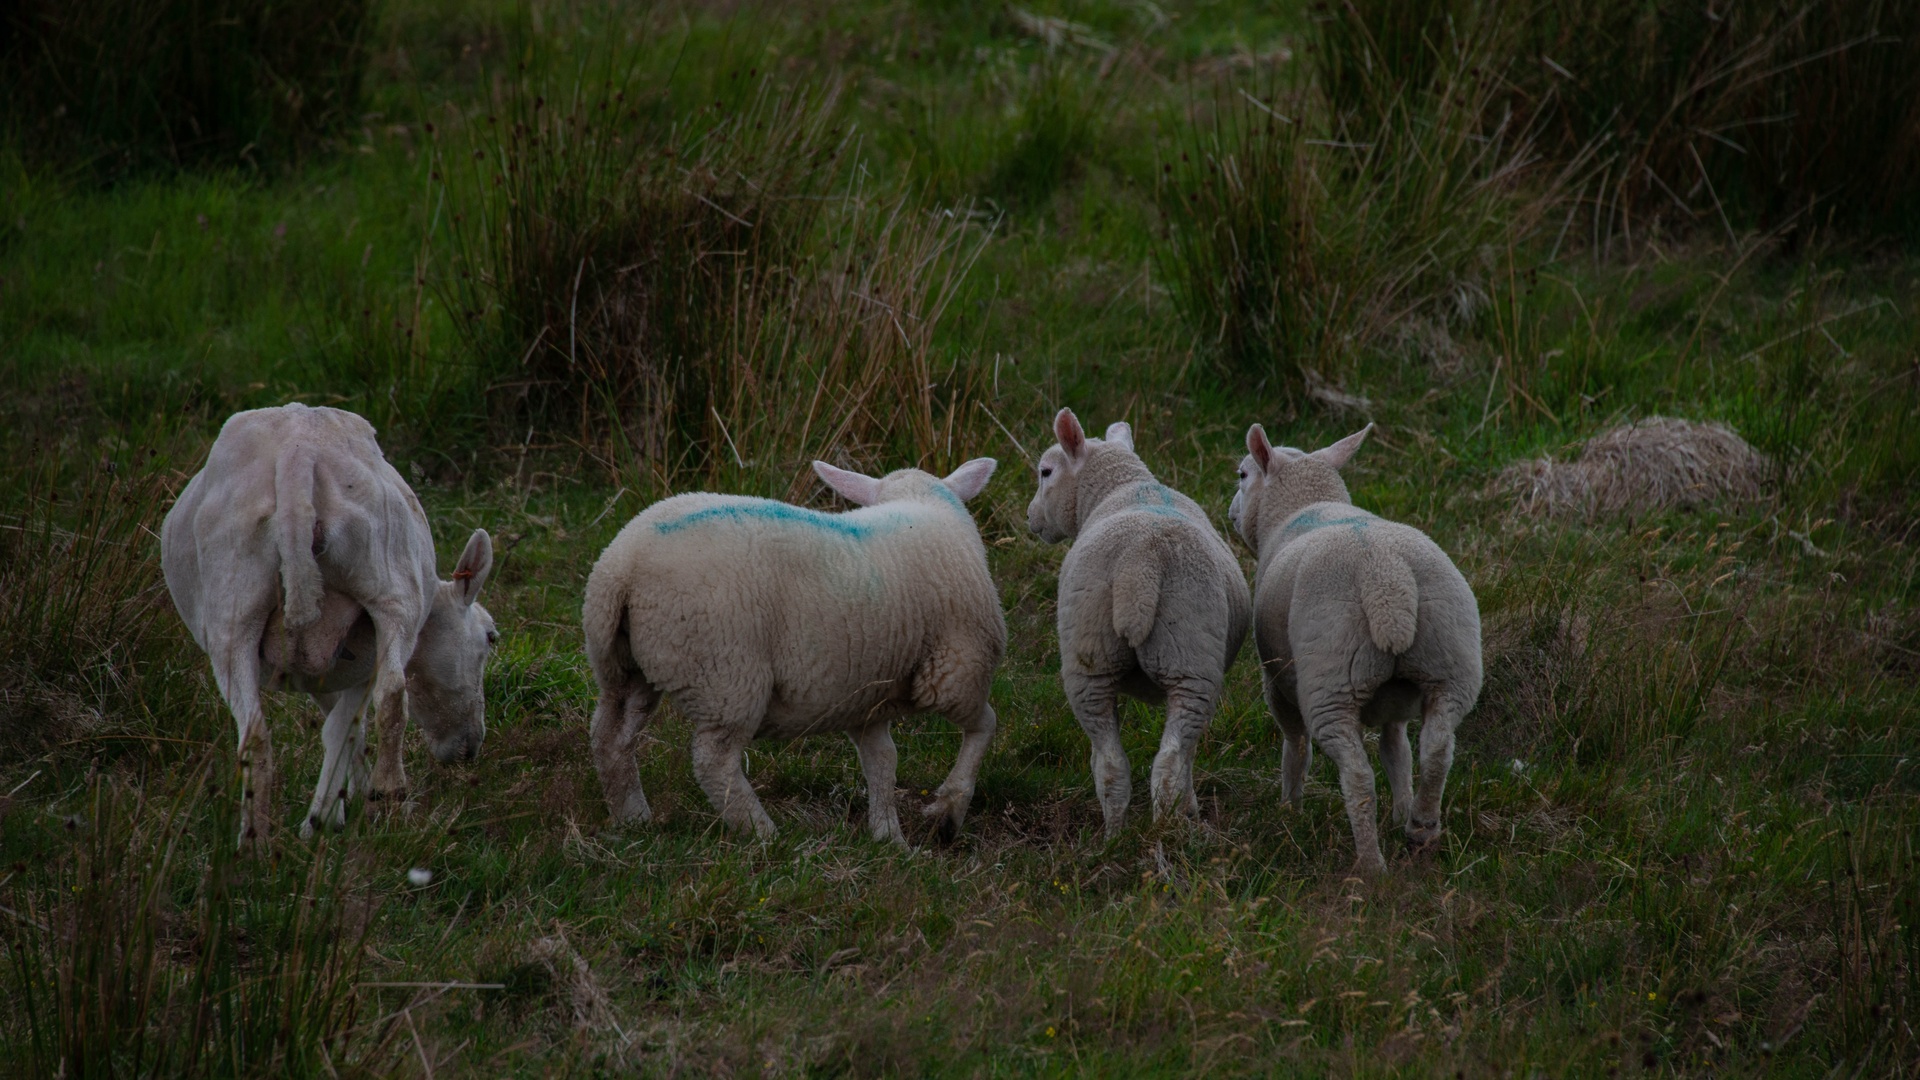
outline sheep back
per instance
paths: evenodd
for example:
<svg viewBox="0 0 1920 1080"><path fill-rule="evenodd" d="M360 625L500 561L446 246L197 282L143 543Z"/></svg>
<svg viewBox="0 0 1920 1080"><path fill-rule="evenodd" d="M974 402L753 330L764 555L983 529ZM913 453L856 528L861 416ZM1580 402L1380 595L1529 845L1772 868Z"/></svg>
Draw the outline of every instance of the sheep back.
<svg viewBox="0 0 1920 1080"><path fill-rule="evenodd" d="M759 737L787 738L810 732L861 726L888 715L981 702L1005 647L1006 628L976 525L961 504L943 491L925 501L894 501L835 515L771 500L701 493L676 496L651 506L627 525L605 551L589 577L586 611L590 653L607 654L610 639L625 636L633 667L658 691L673 695L690 717L765 693L767 703Z"/></svg>

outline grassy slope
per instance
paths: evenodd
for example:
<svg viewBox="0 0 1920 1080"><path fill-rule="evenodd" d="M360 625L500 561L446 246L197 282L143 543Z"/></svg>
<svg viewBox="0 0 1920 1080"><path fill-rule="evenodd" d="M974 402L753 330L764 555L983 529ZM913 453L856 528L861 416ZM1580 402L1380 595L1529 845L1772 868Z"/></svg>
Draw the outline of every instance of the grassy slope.
<svg viewBox="0 0 1920 1080"><path fill-rule="evenodd" d="M1879 1009L1913 973L1914 854L1920 787L1911 717L1920 703L1911 486L1920 292L1912 263L1854 256L1746 260L1707 244L1602 264L1574 256L1544 268L1439 363L1413 349L1370 357L1344 376L1384 425L1350 477L1358 503L1425 527L1457 557L1488 614L1489 685L1463 732L1440 846L1372 888L1344 878L1352 843L1323 762L1298 813L1277 806L1279 749L1245 655L1200 754L1201 826L1134 833L1102 846L1081 737L1058 688L1051 604L1059 555L1025 534L1022 455L987 421L976 434L1006 466L978 505L1013 639L995 694L1002 723L962 842L902 854L863 838L860 771L838 738L753 749L750 770L783 834L767 848L722 836L690 776L683 723L668 710L641 762L657 825L610 835L584 745L592 687L578 650L577 602L587 566L639 500L565 453L489 445L459 418L412 416L367 357L358 312L403 310L427 219L418 111L474 93L472 57L511 39L419 7L394 17L379 107L355 148L294 178L184 178L91 194L9 177L0 264L9 508L106 460L183 479L228 411L298 397L367 410L419 484L447 558L472 526L490 527L505 549L486 599L507 635L489 674L490 737L478 763L441 769L411 747L418 799L404 818L356 817L320 860L370 899L363 981L504 983L495 991L365 987L345 1053L383 1072L569 1071L625 1061L644 1070L983 1074L1080 1071L1385 1072L1825 1071L1841 1063L1913 1069L1913 1035ZM1288 405L1276 389L1214 383L1152 276L1154 142L1203 76L1278 46L1298 24L1216 4L1180 8L1166 27L1132 6L1072 11L1123 47L1102 78L1097 51L1068 54L1093 108L1084 161L1052 193L1017 160L1018 107L1042 50L1000 16L878 5L801 16L736 15L803 71L836 66L861 76L853 106L876 170L910 170L934 201L996 191L1012 204L945 333L949 348L999 370L988 404L1029 451L1041 447L1052 407L1071 402L1090 423L1133 419L1146 461L1222 516L1246 423L1313 446L1358 422ZM189 642L166 622L139 675L142 708L98 678L69 693L110 713L54 747L0 761L0 872L10 911L58 916L80 844L63 825L111 778L161 803L221 770L232 729ZM1661 412L1730 420L1791 467L1769 504L1594 526L1515 519L1487 485L1503 462L1584 436L1614 416ZM294 821L319 763L309 704L276 702L284 821ZM188 840L168 893L183 913L232 813L217 793L182 810ZM919 719L899 732L906 804L943 775L957 740L940 720ZM307 847L286 835L284 858L233 871L254 920L304 880ZM1504 392L1492 360L1504 339L1518 356L1539 410ZM1129 705L1128 752L1142 770L1157 739L1153 712ZM191 955L194 922L184 913L164 925ZM428 346L436 364L460 361L444 330Z"/></svg>

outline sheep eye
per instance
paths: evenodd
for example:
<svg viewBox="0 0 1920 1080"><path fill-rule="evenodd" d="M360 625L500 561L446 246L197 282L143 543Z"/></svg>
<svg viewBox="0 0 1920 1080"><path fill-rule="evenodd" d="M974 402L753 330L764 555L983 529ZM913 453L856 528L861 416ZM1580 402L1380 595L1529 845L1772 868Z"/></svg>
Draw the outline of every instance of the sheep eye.
<svg viewBox="0 0 1920 1080"><path fill-rule="evenodd" d="M1042 479L1052 476L1053 471L1052 467L1044 467L1039 470L1039 474Z"/></svg>
<svg viewBox="0 0 1920 1080"><path fill-rule="evenodd" d="M496 644L499 639L499 635L497 631L493 630L488 630L486 636L487 642L490 646Z"/></svg>
<svg viewBox="0 0 1920 1080"><path fill-rule="evenodd" d="M1238 478L1243 481L1247 478L1247 474L1244 469L1238 471Z"/></svg>

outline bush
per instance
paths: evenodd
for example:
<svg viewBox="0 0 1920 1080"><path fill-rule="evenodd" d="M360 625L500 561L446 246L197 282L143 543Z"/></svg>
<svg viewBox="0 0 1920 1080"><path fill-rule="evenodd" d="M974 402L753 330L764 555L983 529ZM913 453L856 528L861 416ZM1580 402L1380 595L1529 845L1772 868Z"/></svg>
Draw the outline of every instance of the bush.
<svg viewBox="0 0 1920 1080"><path fill-rule="evenodd" d="M367 61L364 39L374 20L374 0L321 0L282 5L265 0L23 0L0 17L0 121L39 158L86 163L107 176L140 167L246 163L298 154L319 135L358 115L362 77Z"/></svg>
<svg viewBox="0 0 1920 1080"><path fill-rule="evenodd" d="M796 455L858 454L884 443L916 460L931 449L938 420L960 400L933 370L931 334L956 283L964 228L952 218L917 215L857 187L843 168L848 149L835 125L837 88L791 91L751 70L729 77L719 101L687 109L665 92L643 96L618 77L549 100L547 81L526 76L509 85L472 146L440 159L454 213L454 254L446 291L482 365L483 390L495 418L577 441L614 461L629 459L653 480L770 463L753 445L778 445Z"/></svg>
<svg viewBox="0 0 1920 1080"><path fill-rule="evenodd" d="M1230 86L1190 130L1178 162L1166 162L1160 202L1170 230L1162 258L1178 306L1195 332L1214 341L1228 370L1238 376L1276 373L1296 385L1305 372L1323 375L1415 314L1444 320L1471 317L1484 307L1495 250L1525 240L1550 198L1519 184L1531 164L1527 144L1508 124L1482 129L1493 90L1453 64L1452 73L1430 89L1359 92L1351 112L1328 107L1308 88L1281 84L1260 95Z"/></svg>
<svg viewBox="0 0 1920 1080"><path fill-rule="evenodd" d="M1340 0L1318 25L1315 65L1331 99L1346 112L1364 114L1397 93L1431 86L1443 75L1448 55L1473 55L1479 75L1505 85L1488 103L1531 123L1543 151L1564 163L1591 153L1602 170L1593 195L1601 233L1630 235L1661 225L1772 229L1830 224L1912 239L1920 221L1920 65L1920 6L1888 0L1843 0L1823 5L1785 5L1756 0L1709 6L1684 0L1572 0L1520 5L1478 4L1465 0Z"/></svg>

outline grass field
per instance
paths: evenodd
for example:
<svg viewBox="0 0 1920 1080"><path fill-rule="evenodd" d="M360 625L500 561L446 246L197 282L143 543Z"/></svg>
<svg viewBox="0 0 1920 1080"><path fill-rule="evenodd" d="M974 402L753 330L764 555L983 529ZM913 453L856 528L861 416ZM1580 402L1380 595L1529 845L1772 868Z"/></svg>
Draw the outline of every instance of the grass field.
<svg viewBox="0 0 1920 1080"><path fill-rule="evenodd" d="M1527 139L1451 119L1457 100L1384 114L1361 158L1315 110L1309 64L1324 11L1222 0L996 7L923 2L623 7L391 0L372 23L362 116L295 158L97 178L0 147L0 1044L0 1072L22 1075L1616 1075L1920 1076L1920 535L1920 263L1891 226L1820 231L1710 210L1626 219L1606 161L1538 158ZM1486 624L1487 685L1461 733L1437 849L1413 854L1391 833L1386 879L1360 882L1335 775L1318 759L1300 810L1279 803L1279 745L1248 645L1199 754L1200 822L1153 826L1142 801L1160 716L1125 705L1135 828L1104 844L1081 735L1059 686L1053 595L1061 554L1026 532L1031 467L1061 404L1093 426L1131 420L1145 462L1224 520L1247 424L1309 449L1376 421L1348 479L1358 505L1428 530L1474 585ZM580 593L592 560L630 515L673 490L732 490L836 507L806 462L945 470L978 453L1002 463L975 509L1011 631L993 700L1002 721L960 840L900 851L867 838L859 763L839 737L752 748L748 771L781 832L767 845L727 836L692 779L685 722L667 707L640 757L655 824L612 831L586 747L594 687L581 650ZM498 562L484 597L503 634L487 675L489 737L477 762L438 768L410 735L411 802L309 844L295 830L320 759L311 702L270 701L279 752L278 832L259 858L236 857L233 725L159 578L158 523L230 412L293 400L360 410L427 505L446 568L473 527L494 533ZM1762 500L1600 519L1521 514L1500 470L1650 414L1727 422L1774 462ZM933 716L897 725L903 824L953 760L957 731ZM644 318L618 305L613 259L706 268L647 280ZM1194 283L1246 279L1296 290L1257 319L1239 286L1202 296ZM1193 243L1196 228L1232 218L1268 248ZM1207 155L1231 143L1248 170L1229 183Z"/></svg>

